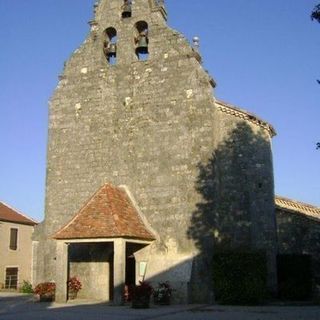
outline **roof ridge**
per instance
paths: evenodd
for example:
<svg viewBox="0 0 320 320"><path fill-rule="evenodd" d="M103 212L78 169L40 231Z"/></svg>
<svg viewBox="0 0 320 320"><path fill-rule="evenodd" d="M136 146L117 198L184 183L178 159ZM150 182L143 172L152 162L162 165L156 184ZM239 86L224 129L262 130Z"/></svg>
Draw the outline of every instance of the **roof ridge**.
<svg viewBox="0 0 320 320"><path fill-rule="evenodd" d="M107 189L108 194L109 206L112 216L115 217L114 206L113 201L110 201L109 195L110 197L109 190L111 189ZM104 186L107 187L109 187L113 189L113 188L117 190L118 192L119 190L116 186L112 186L112 185L108 183ZM116 227L117 232L121 232L120 231L118 224L119 223L114 223L115 225L115 229Z"/></svg>
<svg viewBox="0 0 320 320"><path fill-rule="evenodd" d="M27 215L21 212L17 209L6 203L2 201L0 201L0 203L13 211L17 214L22 216L27 219L36 224L40 223Z"/></svg>
<svg viewBox="0 0 320 320"><path fill-rule="evenodd" d="M147 228L147 230L159 240L160 238L158 234L153 228L146 217L145 216L142 212L137 203L134 197L129 189L127 185L119 185L118 188L123 190L131 203L136 210L138 214L138 216L140 220Z"/></svg>

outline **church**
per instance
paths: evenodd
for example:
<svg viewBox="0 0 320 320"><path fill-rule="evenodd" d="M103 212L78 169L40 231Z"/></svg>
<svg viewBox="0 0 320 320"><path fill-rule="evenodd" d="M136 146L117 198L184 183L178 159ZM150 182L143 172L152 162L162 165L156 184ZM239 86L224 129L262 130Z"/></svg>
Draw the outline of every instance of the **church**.
<svg viewBox="0 0 320 320"><path fill-rule="evenodd" d="M159 0L100 0L94 7L94 17L90 23L90 34L66 63L50 104L46 191L45 220L37 226L33 239L33 282L52 281L56 283L56 301L62 302L68 300L67 279L78 275L84 287L79 293L79 298L109 301L121 305L124 287L145 280L155 283L168 280L174 289L174 303L209 303L214 301L214 287L211 274L212 256L216 250L242 249L262 252L266 254L267 284L269 291L276 293L278 284L277 259L279 252L286 253L319 255L319 230L320 209L275 196L274 189L271 139L276 133L270 124L247 111L219 100L214 95L215 81L203 67L196 37L192 45L178 32L168 27L165 3ZM293 235L299 240L303 236L309 235L307 247L290 245ZM312 220L309 228L299 230L303 219ZM279 225L283 227L279 235ZM315 238L318 246L314 248Z"/></svg>

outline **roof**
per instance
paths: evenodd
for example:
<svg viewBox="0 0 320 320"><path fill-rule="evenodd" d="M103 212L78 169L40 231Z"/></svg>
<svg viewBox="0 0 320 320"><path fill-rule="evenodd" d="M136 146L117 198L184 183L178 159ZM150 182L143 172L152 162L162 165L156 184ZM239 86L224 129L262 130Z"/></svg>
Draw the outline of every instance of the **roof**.
<svg viewBox="0 0 320 320"><path fill-rule="evenodd" d="M110 184L105 184L95 193L73 218L73 219L57 232L53 237L56 239L84 239L111 238L122 237L139 239L144 240L155 240L154 236L147 228L144 223L142 218L130 199L126 191L120 187L116 187Z"/></svg>
<svg viewBox="0 0 320 320"><path fill-rule="evenodd" d="M313 218L320 219L320 208L307 204L279 196L275 196L275 204L277 208L296 213L308 216Z"/></svg>
<svg viewBox="0 0 320 320"><path fill-rule="evenodd" d="M0 221L10 222L15 223L27 225L36 225L37 223L36 221L32 219L12 208L6 204L2 202L0 202Z"/></svg>
<svg viewBox="0 0 320 320"><path fill-rule="evenodd" d="M242 119L250 122L268 131L271 137L275 136L276 132L274 128L270 124L253 114L248 112L248 111L241 109L228 103L224 102L220 100L215 100L215 103L218 109L219 110L226 113Z"/></svg>

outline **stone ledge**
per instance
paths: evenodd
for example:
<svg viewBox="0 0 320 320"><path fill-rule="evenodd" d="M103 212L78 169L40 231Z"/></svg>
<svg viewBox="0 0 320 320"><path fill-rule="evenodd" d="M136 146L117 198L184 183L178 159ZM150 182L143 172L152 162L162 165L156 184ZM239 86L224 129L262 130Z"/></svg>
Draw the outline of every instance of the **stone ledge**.
<svg viewBox="0 0 320 320"><path fill-rule="evenodd" d="M232 115L239 118L250 122L266 130L267 130L271 137L275 137L276 133L275 129L268 123L262 120L253 114L250 113L246 111L232 105L219 100L215 100L215 104L219 111Z"/></svg>

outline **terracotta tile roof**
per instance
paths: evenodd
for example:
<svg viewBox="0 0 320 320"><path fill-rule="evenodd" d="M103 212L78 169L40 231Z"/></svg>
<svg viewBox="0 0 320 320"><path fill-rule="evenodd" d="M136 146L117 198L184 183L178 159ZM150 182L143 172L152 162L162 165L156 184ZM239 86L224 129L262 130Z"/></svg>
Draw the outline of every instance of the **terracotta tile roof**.
<svg viewBox="0 0 320 320"><path fill-rule="evenodd" d="M37 223L36 221L32 219L21 213L17 212L18 211L10 207L6 204L2 202L0 202L0 221L3 221L16 223L28 225L36 225Z"/></svg>
<svg viewBox="0 0 320 320"><path fill-rule="evenodd" d="M265 129L269 132L270 136L272 137L276 135L276 132L274 128L268 123L261 119L255 115L245 110L239 108L228 103L224 102L220 100L215 100L215 103L219 111L229 114L242 119L250 122L256 125Z"/></svg>
<svg viewBox="0 0 320 320"><path fill-rule="evenodd" d="M71 221L56 233L52 238L59 239L82 239L105 238L125 237L146 240L154 240L155 238L151 232L146 227L139 213L133 204L125 190L119 187L115 187L110 184L106 184L97 191L74 217Z"/></svg>
<svg viewBox="0 0 320 320"><path fill-rule="evenodd" d="M308 216L313 218L320 219L320 208L307 204L293 200L282 197L276 196L275 199L275 204L277 208L292 212Z"/></svg>

